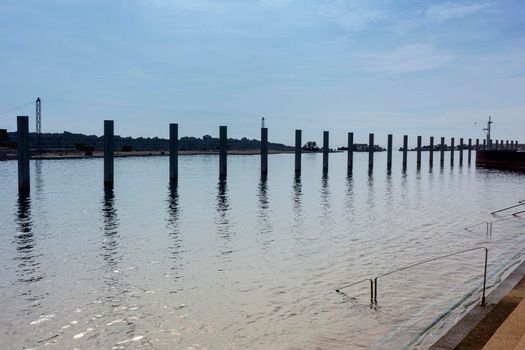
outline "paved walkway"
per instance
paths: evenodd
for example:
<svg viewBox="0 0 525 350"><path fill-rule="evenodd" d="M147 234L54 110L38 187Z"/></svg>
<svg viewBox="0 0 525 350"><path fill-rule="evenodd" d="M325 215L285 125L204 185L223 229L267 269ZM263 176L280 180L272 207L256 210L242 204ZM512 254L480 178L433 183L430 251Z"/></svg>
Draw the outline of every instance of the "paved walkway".
<svg viewBox="0 0 525 350"><path fill-rule="evenodd" d="M501 324L494 334L483 348L483 350L523 349L525 349L525 299L523 299L525 295L525 288L520 288L522 289L516 292L514 290L510 293L519 294L523 298L518 306L514 309L507 319Z"/></svg>
<svg viewBox="0 0 525 350"><path fill-rule="evenodd" d="M525 277L507 294L501 300L485 318L461 341L455 349L460 350L502 350L525 349Z"/></svg>
<svg viewBox="0 0 525 350"><path fill-rule="evenodd" d="M523 262L487 296L487 304L483 307L475 305L466 315L428 350L497 350L525 350L525 262Z"/></svg>

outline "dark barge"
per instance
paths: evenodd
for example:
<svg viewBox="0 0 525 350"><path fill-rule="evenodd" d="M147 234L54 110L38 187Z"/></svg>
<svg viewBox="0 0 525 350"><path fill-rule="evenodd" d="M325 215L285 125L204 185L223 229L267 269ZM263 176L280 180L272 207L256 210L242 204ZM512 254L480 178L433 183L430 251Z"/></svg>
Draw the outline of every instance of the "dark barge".
<svg viewBox="0 0 525 350"><path fill-rule="evenodd" d="M522 171L525 172L525 152L506 150L478 150L476 153L476 166L488 168L502 169Z"/></svg>

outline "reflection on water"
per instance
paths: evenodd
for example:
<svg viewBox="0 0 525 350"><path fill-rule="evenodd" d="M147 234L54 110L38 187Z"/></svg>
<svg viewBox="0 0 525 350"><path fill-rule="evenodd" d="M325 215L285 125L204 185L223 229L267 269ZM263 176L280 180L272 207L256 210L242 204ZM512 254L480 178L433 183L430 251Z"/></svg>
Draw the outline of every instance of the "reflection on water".
<svg viewBox="0 0 525 350"><path fill-rule="evenodd" d="M293 225L295 231L300 230L304 222L302 212L302 198L303 196L302 191L301 176L296 174L293 178L293 193L292 197L293 203L293 210L294 218Z"/></svg>
<svg viewBox="0 0 525 350"><path fill-rule="evenodd" d="M28 192L22 192L18 194L16 224L17 222L17 230L13 240L17 252L14 258L16 264L17 281L23 285L21 296L28 302L26 311L33 311L40 306L41 301L45 295L34 284L42 280L45 276L40 267L39 254L36 253L36 238L33 230L33 221L31 213L31 198Z"/></svg>
<svg viewBox="0 0 525 350"><path fill-rule="evenodd" d="M393 203L393 198L392 179L392 172L388 171L385 178L385 200L389 208L391 208Z"/></svg>
<svg viewBox="0 0 525 350"><path fill-rule="evenodd" d="M269 208L268 201L268 187L267 176L263 175L262 175L259 182L258 189L259 208L263 211L265 211ZM262 216L266 216L264 215L259 215Z"/></svg>
<svg viewBox="0 0 525 350"><path fill-rule="evenodd" d="M302 191L301 177L299 175L295 175L293 179L293 196L294 208L300 208L301 205Z"/></svg>
<svg viewBox="0 0 525 350"><path fill-rule="evenodd" d="M119 242L120 238L119 231L119 220L117 216L117 210L115 206L115 197L113 187L104 186L104 194L101 211L103 219L103 238L100 255L104 263L103 268L104 272L104 276L103 280L105 285L107 294L106 299L113 305L121 305L123 302L123 294L126 292L122 284L123 275L119 265L122 260L122 256L119 250Z"/></svg>
<svg viewBox="0 0 525 350"><path fill-rule="evenodd" d="M261 175L258 187L258 220L259 232L262 234L267 234L272 231L272 227L270 217L270 212L268 194L268 184L266 175Z"/></svg>
<svg viewBox="0 0 525 350"><path fill-rule="evenodd" d="M346 176L345 181L345 195L344 199L345 207L345 211L349 219L353 218L354 212L354 181L353 177L351 173L350 173Z"/></svg>
<svg viewBox="0 0 525 350"><path fill-rule="evenodd" d="M46 348L45 343L57 348L113 348L202 349L334 349L373 348L374 344L387 344L382 348L399 349L433 325L437 318L466 297L470 298L436 329L440 332L477 300L481 265L469 255L387 278L380 283L381 308L369 310L369 282L346 289L347 299L334 292L334 288L428 258L469 247L487 245L490 250L490 285L501 278L501 269L520 261L525 240L523 220L495 222L493 235L487 240L485 225L467 231L461 226L486 221L491 211L522 199L524 175L466 167L450 170L447 156L446 168L417 172L414 153L409 154L408 171L401 172L401 153L394 155L394 171L386 173L386 158L379 154L373 174L367 174L367 154L356 154L354 176L347 176L345 153L330 154L334 162L328 177L320 172L322 155L305 156L303 177L294 177L293 154L270 157L272 176L261 178L258 157L232 157L232 170L227 181L216 177L216 156L181 156L181 175L184 181L167 186L166 175L157 169L168 169L168 157L128 158L118 160L123 174L116 189L103 190L98 181L103 160L43 161L34 165L32 197L16 194L16 163L0 162L0 187L9 189L0 197L3 241L11 243L0 247L0 293L5 296L0 324L6 335L0 338L0 348Z"/></svg>
<svg viewBox="0 0 525 350"><path fill-rule="evenodd" d="M219 236L228 240L231 238L231 225L229 213L230 209L230 202L228 197L228 193L227 180L224 178L220 178L217 186L218 190L217 197L217 216L216 218L217 228Z"/></svg>
<svg viewBox="0 0 525 350"><path fill-rule="evenodd" d="M257 219L257 223L258 231L261 236L257 238L257 242L261 244L261 249L267 250L266 249L270 248L270 243L273 240L267 236L273 232L273 227L271 217L272 212L271 212L270 208L268 192L268 182L267 175L261 175L258 186L257 190L258 206Z"/></svg>
<svg viewBox="0 0 525 350"><path fill-rule="evenodd" d="M184 250L179 224L181 213L181 209L179 205L178 185L176 181L172 181L168 188L167 213L168 211L167 228L169 232L170 240L169 251L171 253L169 257L173 263L171 270L175 281L181 277L181 270L183 258L182 254Z"/></svg>
<svg viewBox="0 0 525 350"><path fill-rule="evenodd" d="M104 197L102 203L103 228L104 235L103 239L101 255L106 263L109 271L112 271L116 269L121 258L118 253L119 237L118 231L119 223L117 216L117 210L115 207L114 189L106 186L104 188Z"/></svg>
<svg viewBox="0 0 525 350"><path fill-rule="evenodd" d="M222 246L219 250L219 253L222 258L222 262L232 261L229 256L233 251L231 243L232 236L234 235L233 228L233 224L230 215L231 208L230 204L230 200L228 196L228 187L226 178L220 176L217 188L217 199L216 216L215 220L217 228L218 237L222 239Z"/></svg>
<svg viewBox="0 0 525 350"><path fill-rule="evenodd" d="M327 172L324 172L321 181L321 209L320 216L321 224L324 230L325 231L330 230L333 219L331 215L332 204L331 199L331 195L329 185L329 177Z"/></svg>
<svg viewBox="0 0 525 350"><path fill-rule="evenodd" d="M41 199L43 192L44 183L42 169L42 164L43 160L41 159L37 159L34 161L35 169L35 184L36 192L38 199Z"/></svg>

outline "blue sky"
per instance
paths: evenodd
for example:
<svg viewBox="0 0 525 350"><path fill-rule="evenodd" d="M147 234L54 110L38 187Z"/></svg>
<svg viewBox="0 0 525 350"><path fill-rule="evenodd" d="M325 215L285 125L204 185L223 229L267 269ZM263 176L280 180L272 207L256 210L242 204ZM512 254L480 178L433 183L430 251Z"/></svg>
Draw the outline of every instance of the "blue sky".
<svg viewBox="0 0 525 350"><path fill-rule="evenodd" d="M260 116L266 116L271 141L293 143L294 130L301 127L305 139L321 140L323 130L330 130L333 145L344 144L347 131L355 131L356 142L366 142L369 132L376 133L376 143L383 143L387 133L393 133L398 144L402 134L430 136L483 138L481 123L491 114L494 119L494 137L504 139L523 139L525 132L525 1L518 1L284 0L136 0L91 1L83 0L0 0L0 113L32 101L38 96L43 98L43 130L50 132L70 131L101 135L104 119L115 119L115 133L127 136L168 136L168 122L180 122L180 136L218 135L218 125L228 125L229 136L259 138ZM0 116L0 128L16 129L16 114L35 115L32 105Z"/></svg>

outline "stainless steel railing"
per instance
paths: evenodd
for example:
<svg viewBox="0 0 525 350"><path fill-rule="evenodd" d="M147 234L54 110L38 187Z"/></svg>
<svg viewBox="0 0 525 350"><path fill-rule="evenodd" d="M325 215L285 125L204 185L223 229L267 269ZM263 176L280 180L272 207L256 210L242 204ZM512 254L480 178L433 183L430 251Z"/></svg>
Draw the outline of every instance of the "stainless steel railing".
<svg viewBox="0 0 525 350"><path fill-rule="evenodd" d="M378 290L377 290L379 278L385 277L389 275L415 267L421 265L434 261L441 260L453 256L458 255L476 250L480 250L483 249L485 253L484 260L483 284L482 295L480 305L483 306L486 304L486 287L487 277L488 255L488 249L485 247L476 247L452 253L429 259L422 261L400 268L379 275L372 279L371 278L365 279L345 285L336 289L335 292L341 293L341 290L355 285L363 282L370 281L370 297L371 305L377 305Z"/></svg>
<svg viewBox="0 0 525 350"><path fill-rule="evenodd" d="M525 200L520 200L522 201L518 201L518 204L504 208L503 208L490 213L493 215L500 212L520 206L525 205Z"/></svg>

